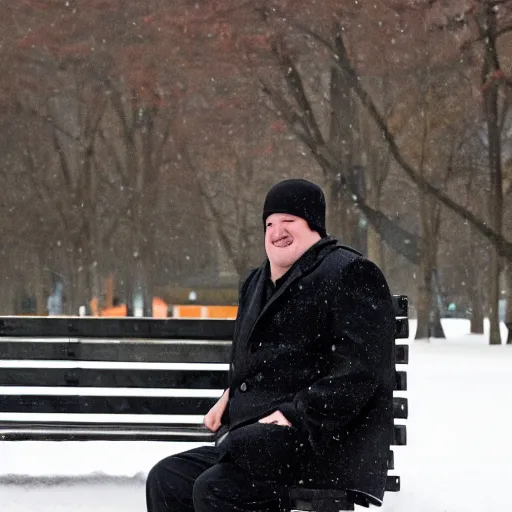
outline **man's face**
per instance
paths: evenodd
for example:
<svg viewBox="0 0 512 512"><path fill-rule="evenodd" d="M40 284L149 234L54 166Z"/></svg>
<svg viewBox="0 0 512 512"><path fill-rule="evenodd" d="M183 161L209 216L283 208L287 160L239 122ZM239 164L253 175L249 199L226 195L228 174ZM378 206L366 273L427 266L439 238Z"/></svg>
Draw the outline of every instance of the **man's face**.
<svg viewBox="0 0 512 512"><path fill-rule="evenodd" d="M281 269L286 270L292 266L305 252L321 238L317 232L311 230L307 222L301 218L293 215L276 213L269 216L266 221L265 244L265 250L272 266Z"/></svg>

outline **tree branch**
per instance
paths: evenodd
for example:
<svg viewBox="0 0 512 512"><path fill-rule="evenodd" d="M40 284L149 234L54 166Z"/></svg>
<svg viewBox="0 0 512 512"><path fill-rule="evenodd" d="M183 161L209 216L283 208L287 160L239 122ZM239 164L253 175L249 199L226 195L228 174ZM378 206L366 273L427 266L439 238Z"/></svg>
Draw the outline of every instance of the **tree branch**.
<svg viewBox="0 0 512 512"><path fill-rule="evenodd" d="M416 169L405 160L383 116L379 111L372 98L366 91L362 85L360 79L350 61L343 41L337 54L332 54L333 60L347 76L350 80L351 86L380 129L396 161L413 182L419 187L435 197L450 209L469 222L486 238L495 246L499 254L512 261L512 243L501 235L489 227L487 223L479 218L469 210L455 201L446 193L421 176ZM332 51L330 44L328 48Z"/></svg>

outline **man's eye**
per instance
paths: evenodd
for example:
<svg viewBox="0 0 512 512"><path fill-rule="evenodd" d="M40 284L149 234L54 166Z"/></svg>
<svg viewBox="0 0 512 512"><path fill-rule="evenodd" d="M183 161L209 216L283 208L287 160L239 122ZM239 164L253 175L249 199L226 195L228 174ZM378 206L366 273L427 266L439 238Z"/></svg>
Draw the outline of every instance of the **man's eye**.
<svg viewBox="0 0 512 512"><path fill-rule="evenodd" d="M295 222L294 221L294 219L287 219L285 220L284 221L284 222L291 223Z"/></svg>

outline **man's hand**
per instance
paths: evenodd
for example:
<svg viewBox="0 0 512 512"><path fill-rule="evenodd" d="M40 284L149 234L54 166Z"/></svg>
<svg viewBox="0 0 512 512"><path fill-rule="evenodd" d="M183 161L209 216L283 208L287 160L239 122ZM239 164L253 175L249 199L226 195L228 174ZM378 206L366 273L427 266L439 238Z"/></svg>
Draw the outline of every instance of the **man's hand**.
<svg viewBox="0 0 512 512"><path fill-rule="evenodd" d="M215 404L204 417L203 423L210 431L215 432L220 428L221 424L221 420L229 400L229 389L227 389Z"/></svg>
<svg viewBox="0 0 512 512"><path fill-rule="evenodd" d="M276 424L278 425L291 427L292 425L291 424L283 414L278 410L273 413L259 420L259 423L272 424Z"/></svg>

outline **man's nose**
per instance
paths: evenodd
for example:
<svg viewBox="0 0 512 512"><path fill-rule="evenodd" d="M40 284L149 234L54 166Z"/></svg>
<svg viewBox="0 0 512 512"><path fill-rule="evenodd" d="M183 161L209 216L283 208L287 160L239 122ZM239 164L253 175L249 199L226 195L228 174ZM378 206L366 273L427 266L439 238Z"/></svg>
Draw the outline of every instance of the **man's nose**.
<svg viewBox="0 0 512 512"><path fill-rule="evenodd" d="M274 237L277 239L282 237L285 236L286 232L285 224L277 223L274 225Z"/></svg>

